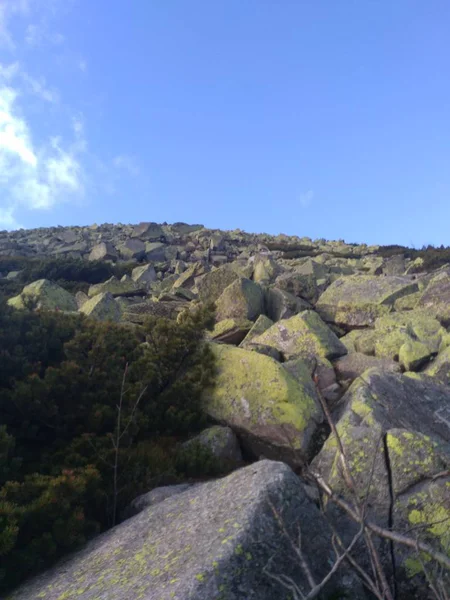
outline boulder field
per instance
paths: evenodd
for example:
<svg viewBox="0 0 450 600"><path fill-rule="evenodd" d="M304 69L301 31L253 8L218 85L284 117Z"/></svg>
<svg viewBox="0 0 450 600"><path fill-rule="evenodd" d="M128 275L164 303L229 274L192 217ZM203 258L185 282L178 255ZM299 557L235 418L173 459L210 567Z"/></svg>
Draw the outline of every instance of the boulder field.
<svg viewBox="0 0 450 600"><path fill-rule="evenodd" d="M33 258L59 256L112 263L133 262L131 274L92 285L86 293L71 294L55 282L43 279L29 283L7 302L17 310L55 310L84 313L85 317L139 326L148 315L175 317L202 302L216 305L216 325L207 335L217 361L217 386L203 391L204 408L213 425L194 441L209 448L233 469L227 477L194 485L152 490L134 501L119 525L90 542L84 549L12 593L11 600L88 600L112 598L119 600L216 600L294 598L289 581L306 597L316 583L325 577L337 558L332 526L346 537L355 528L344 513L311 486L311 473L322 479L345 501L363 500L367 518L385 529L421 539L443 556L450 556L450 264L425 271L422 258L413 260L399 250L387 253L379 247L284 236L269 236L207 229L200 225L142 223L138 225L101 225L0 233L0 256ZM377 545L388 577L396 583L397 600L433 598L427 579L434 569L432 557L412 547L378 540ZM322 598L371 598L345 560L321 591ZM334 421L357 491L348 487L336 436L330 430L322 403ZM449 573L443 568L439 578L450 589ZM14 271L0 273L8 281L18 276ZM370 568L359 539L358 553ZM300 532L301 553L293 549Z"/></svg>

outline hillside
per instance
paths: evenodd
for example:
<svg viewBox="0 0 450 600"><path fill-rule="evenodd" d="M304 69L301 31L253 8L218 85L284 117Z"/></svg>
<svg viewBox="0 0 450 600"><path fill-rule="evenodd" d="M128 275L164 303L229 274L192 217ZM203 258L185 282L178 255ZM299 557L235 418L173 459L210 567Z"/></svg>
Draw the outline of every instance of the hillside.
<svg viewBox="0 0 450 600"><path fill-rule="evenodd" d="M450 563L450 248L381 246L207 229L200 225L142 223L138 225L100 225L0 232L0 293L4 299L0 336L4 374L0 379L1 443L0 554L10 572L24 556L30 565L23 573L43 570L68 551L87 545L70 559L18 588L10 599L85 600L106 597L118 600L324 598L446 598ZM61 515L48 509L48 497L58 490L68 503ZM113 473L100 465L115 458L124 427L126 445ZM35 521L45 515L37 547L31 550ZM23 582L24 574L16 578L3 574L6 590ZM44 561L35 556L51 543L55 548ZM298 525L307 543L295 552ZM118 472L125 473L119 496L116 479ZM42 479L29 483L37 471Z"/></svg>

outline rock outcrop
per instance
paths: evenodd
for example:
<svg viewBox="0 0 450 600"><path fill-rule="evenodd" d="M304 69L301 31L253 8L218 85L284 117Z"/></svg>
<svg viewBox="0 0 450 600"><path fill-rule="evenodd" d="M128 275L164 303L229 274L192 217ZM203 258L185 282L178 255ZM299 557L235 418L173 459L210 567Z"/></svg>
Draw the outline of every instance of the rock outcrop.
<svg viewBox="0 0 450 600"><path fill-rule="evenodd" d="M276 597L286 598L286 591L269 573L291 577L299 589L307 592L310 588L306 575L298 565L293 547L285 534L296 536L300 527L305 542L303 551L313 577L319 581L326 575L333 560L330 531L325 519L306 493L300 481L288 467L278 462L263 461L237 471L224 479L179 491L162 501L144 508L141 512L93 541L83 550L41 576L27 583L10 596L9 600L93 600L99 598L110 598L116 600L210 600L272 600ZM330 593L346 584L336 577L327 588Z"/></svg>

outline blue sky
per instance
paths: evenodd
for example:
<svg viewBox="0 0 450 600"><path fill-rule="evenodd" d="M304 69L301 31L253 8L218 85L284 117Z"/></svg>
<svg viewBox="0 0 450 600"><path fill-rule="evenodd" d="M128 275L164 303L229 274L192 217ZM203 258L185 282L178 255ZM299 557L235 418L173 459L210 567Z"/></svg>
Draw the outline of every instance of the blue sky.
<svg viewBox="0 0 450 600"><path fill-rule="evenodd" d="M144 221L201 223L211 227L373 243L450 244L450 3L446 0L150 0L0 0L0 228Z"/></svg>

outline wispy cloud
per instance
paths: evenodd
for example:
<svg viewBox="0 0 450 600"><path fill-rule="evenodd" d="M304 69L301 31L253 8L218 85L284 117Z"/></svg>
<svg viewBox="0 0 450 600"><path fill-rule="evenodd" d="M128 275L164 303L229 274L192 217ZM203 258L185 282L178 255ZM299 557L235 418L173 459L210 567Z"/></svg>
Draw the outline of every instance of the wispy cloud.
<svg viewBox="0 0 450 600"><path fill-rule="evenodd" d="M30 10L30 0L2 0L0 4L0 46L5 48L11 51L17 47L10 29L12 20L17 16L24 16L29 14Z"/></svg>
<svg viewBox="0 0 450 600"><path fill-rule="evenodd" d="M78 66L79 70L83 73L87 72L88 66L87 61L84 59L80 59L78 62Z"/></svg>
<svg viewBox="0 0 450 600"><path fill-rule="evenodd" d="M30 127L20 107L18 91L4 83L0 88L0 184L5 191L0 202L0 225L8 227L15 226L16 212L21 208L36 210L49 209L59 203L67 201L75 195L84 194L84 172L81 163L82 147L79 142L85 137L78 127L72 143L66 144L59 138L52 137L38 146L34 143Z"/></svg>
<svg viewBox="0 0 450 600"><path fill-rule="evenodd" d="M138 176L140 173L140 169L135 159L131 156L122 154L115 157L113 161L113 164L116 169L120 169L126 171L130 175L134 177Z"/></svg>
<svg viewBox="0 0 450 600"><path fill-rule="evenodd" d="M59 95L58 91L47 86L46 80L42 77L38 79L34 78L24 72L20 74L22 78L31 93L48 102L53 103L59 103Z"/></svg>
<svg viewBox="0 0 450 600"><path fill-rule="evenodd" d="M26 31L25 40L26 44L32 47L37 47L48 44L57 46L63 44L65 40L65 36L58 32L51 32L46 21L42 19L42 21L28 25Z"/></svg>
<svg viewBox="0 0 450 600"><path fill-rule="evenodd" d="M306 208L310 206L314 198L314 192L313 190L309 190L304 193L300 194L299 201L300 201L300 205L304 208Z"/></svg>

